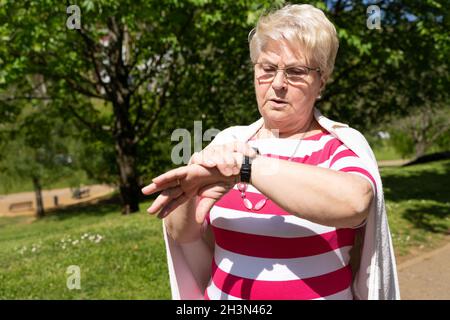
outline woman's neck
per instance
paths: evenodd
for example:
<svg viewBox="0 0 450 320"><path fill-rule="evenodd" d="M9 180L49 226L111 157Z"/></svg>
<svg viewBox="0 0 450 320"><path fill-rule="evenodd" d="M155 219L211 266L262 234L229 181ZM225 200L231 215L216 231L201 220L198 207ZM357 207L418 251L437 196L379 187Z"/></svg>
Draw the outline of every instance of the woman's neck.
<svg viewBox="0 0 450 320"><path fill-rule="evenodd" d="M257 139L266 138L274 138L295 139L303 137L307 137L318 133L323 130L312 114L312 117L305 122L304 122L299 126L281 128L274 125L269 125L265 122L257 134Z"/></svg>

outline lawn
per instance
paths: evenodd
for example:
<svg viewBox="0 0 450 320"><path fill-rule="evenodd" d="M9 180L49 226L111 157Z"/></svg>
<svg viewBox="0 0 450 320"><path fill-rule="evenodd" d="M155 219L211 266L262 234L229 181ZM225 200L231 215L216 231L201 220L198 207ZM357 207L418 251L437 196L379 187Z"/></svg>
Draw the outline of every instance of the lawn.
<svg viewBox="0 0 450 320"><path fill-rule="evenodd" d="M401 168L387 167L381 169L381 174L384 186L384 190L390 227L397 255L402 256L414 252L418 252L433 248L441 244L444 239L448 239L450 231L450 160L437 162Z"/></svg>
<svg viewBox="0 0 450 320"><path fill-rule="evenodd" d="M75 208L54 213L39 221L32 221L25 217L0 218L0 299L170 299L170 292L160 220L149 216L144 212L150 202L141 204L141 212L130 216L120 216L117 204L107 203ZM450 228L450 160L403 168L382 168L382 174L390 224L397 256L404 256L412 251L425 250L441 245ZM69 290L66 285L68 275L65 270L72 265L80 266L81 275L80 290Z"/></svg>
<svg viewBox="0 0 450 320"><path fill-rule="evenodd" d="M51 215L40 221L29 222L27 218L0 218L0 299L170 299L170 292L160 220L150 217L144 213L149 203L141 204L142 212L128 216L120 215L117 205L111 204L97 205L75 210L68 210ZM68 290L66 283L70 274L66 274L67 268L72 265L80 266L81 275L81 289Z"/></svg>

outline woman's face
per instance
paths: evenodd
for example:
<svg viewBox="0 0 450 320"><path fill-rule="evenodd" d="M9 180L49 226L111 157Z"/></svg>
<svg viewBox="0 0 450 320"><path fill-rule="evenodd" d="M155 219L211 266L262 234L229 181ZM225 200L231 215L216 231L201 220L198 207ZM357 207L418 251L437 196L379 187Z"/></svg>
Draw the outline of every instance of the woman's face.
<svg viewBox="0 0 450 320"><path fill-rule="evenodd" d="M285 79L285 75L282 71L278 71L272 82L259 82L256 70L254 78L257 102L259 111L268 127L279 129L281 133L284 129L288 130L292 130L296 127L301 128L311 119L314 103L320 92L322 82L320 75L317 71L310 71L299 83L294 85L290 83ZM282 68L294 66L305 66L313 68L319 67L316 65L308 65L306 58L298 49L294 54L293 48L284 41L271 41L261 53L258 58L257 63L267 63Z"/></svg>

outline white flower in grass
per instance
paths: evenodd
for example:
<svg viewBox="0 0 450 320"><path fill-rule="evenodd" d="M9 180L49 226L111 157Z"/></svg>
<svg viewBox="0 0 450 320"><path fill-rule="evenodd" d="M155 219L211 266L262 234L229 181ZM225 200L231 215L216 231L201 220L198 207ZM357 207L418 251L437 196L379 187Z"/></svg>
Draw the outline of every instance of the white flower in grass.
<svg viewBox="0 0 450 320"><path fill-rule="evenodd" d="M103 238L101 235L97 234L97 236L95 240L95 243L99 243Z"/></svg>
<svg viewBox="0 0 450 320"><path fill-rule="evenodd" d="M74 240L72 243L72 245L77 245L79 242L79 240Z"/></svg>
<svg viewBox="0 0 450 320"><path fill-rule="evenodd" d="M90 237L89 235L89 239L90 241L94 241L95 239L95 235L91 235Z"/></svg>

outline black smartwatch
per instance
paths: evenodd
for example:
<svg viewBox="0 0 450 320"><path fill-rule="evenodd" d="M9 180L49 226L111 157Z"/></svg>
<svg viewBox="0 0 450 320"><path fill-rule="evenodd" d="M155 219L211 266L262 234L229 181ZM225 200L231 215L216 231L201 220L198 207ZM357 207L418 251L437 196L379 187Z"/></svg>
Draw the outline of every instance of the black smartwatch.
<svg viewBox="0 0 450 320"><path fill-rule="evenodd" d="M250 158L249 156L244 156L243 162L240 169L240 180L241 182L250 183L251 175L251 168L252 162L254 158ZM256 152L259 156L259 151L256 147L252 147Z"/></svg>

